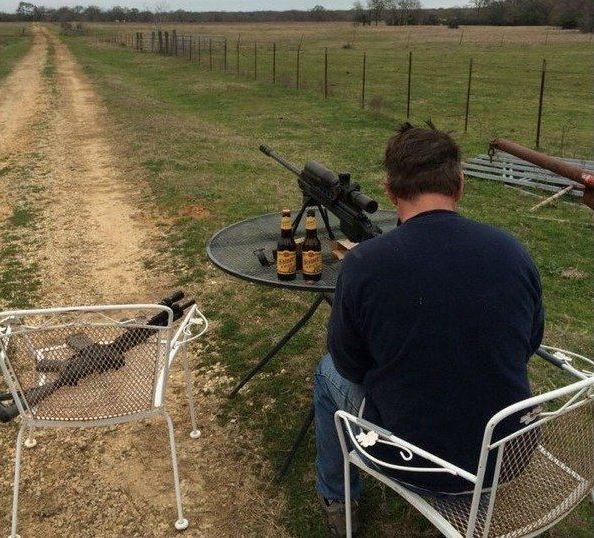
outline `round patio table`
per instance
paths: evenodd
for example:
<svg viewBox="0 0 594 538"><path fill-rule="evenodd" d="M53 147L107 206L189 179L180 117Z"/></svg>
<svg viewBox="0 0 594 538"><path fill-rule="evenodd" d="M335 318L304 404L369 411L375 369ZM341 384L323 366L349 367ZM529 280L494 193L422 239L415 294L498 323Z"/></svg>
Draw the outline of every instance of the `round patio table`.
<svg viewBox="0 0 594 538"><path fill-rule="evenodd" d="M280 281L277 277L273 256L280 233L280 213L271 213L247 219L231 225L214 234L207 244L207 256L218 267L229 274L257 284L284 288L299 291L306 291L322 293L334 293L341 262L330 252L330 239L321 219L318 217L318 236L322 244L323 269L321 279L316 282L305 282L298 272L296 279L291 281ZM385 232L395 227L397 218L395 211L379 210L369 216L370 220ZM344 235L340 230L338 221L334 215L328 214L331 230L337 239L345 239ZM302 221L296 232L296 237L305 235ZM258 255L265 257L270 265L261 265Z"/></svg>

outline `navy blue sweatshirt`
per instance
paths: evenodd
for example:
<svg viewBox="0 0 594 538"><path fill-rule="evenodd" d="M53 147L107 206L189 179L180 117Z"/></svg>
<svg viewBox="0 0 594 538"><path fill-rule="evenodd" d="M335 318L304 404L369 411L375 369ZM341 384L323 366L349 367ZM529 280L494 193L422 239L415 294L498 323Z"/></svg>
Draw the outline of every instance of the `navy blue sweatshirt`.
<svg viewBox="0 0 594 538"><path fill-rule="evenodd" d="M344 260L339 277L328 330L328 348L338 371L350 381L364 385L366 396L364 417L428 451L473 473L477 470L478 456L486 422L495 413L510 404L530 396L526 362L540 344L543 333L543 312L539 274L528 253L518 241L503 231L465 218L452 211L438 210L417 215L391 231L357 245ZM469 482L447 474L394 472L397 478L433 491L455 492L473 489ZM428 463L415 456L410 463L395 460L397 450L376 454L406 465L424 466ZM517 417L513 417L496 434L502 436L521 427Z"/></svg>

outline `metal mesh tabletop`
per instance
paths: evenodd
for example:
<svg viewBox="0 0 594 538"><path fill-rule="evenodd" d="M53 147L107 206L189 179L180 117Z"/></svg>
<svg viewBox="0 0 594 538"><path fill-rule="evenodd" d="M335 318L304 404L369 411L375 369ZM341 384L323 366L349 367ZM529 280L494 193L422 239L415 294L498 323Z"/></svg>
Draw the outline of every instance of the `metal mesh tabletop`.
<svg viewBox="0 0 594 538"><path fill-rule="evenodd" d="M255 283L304 291L331 292L335 289L340 263L331 252L329 237L322 220L318 218L318 235L322 245L323 270L321 279L316 282L305 282L299 273L294 281L278 281L274 263L269 266L263 266L259 261L255 251L261 248L269 261L273 261L273 251L276 247L280 231L280 216L277 212L244 220L229 226L216 233L210 240L207 246L207 253L211 261L224 271L232 275ZM368 218L385 232L395 227L397 218L395 211L379 210ZM329 219L332 231L337 239L344 239L344 234L340 231L338 219L329 213ZM295 237L305 236L303 218Z"/></svg>

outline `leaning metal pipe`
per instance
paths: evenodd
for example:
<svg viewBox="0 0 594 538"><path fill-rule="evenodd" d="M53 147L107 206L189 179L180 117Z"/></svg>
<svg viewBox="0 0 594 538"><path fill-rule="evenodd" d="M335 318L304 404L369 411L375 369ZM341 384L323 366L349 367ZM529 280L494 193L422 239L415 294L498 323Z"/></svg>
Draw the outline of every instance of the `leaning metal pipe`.
<svg viewBox="0 0 594 538"><path fill-rule="evenodd" d="M496 149L509 153L515 156L581 184L581 185L594 187L594 172L590 172L560 159L532 150L514 142L501 138L497 138L490 142L490 147Z"/></svg>
<svg viewBox="0 0 594 538"><path fill-rule="evenodd" d="M585 187L584 200L585 204L594 209L594 171L589 171L554 157L532 150L514 142L502 138L498 138L491 141L489 148L490 156L497 149L508 153L562 176L572 180L579 184L574 187L583 191Z"/></svg>

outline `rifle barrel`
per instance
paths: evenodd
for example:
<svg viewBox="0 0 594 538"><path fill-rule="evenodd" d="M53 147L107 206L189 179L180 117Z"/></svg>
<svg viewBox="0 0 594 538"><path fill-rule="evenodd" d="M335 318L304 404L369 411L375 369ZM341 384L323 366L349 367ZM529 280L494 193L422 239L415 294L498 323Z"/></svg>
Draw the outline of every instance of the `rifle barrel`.
<svg viewBox="0 0 594 538"><path fill-rule="evenodd" d="M273 149L266 145L262 144L259 148L261 152L270 157L289 170L295 174L300 177L301 171L296 165L285 159L281 156Z"/></svg>

